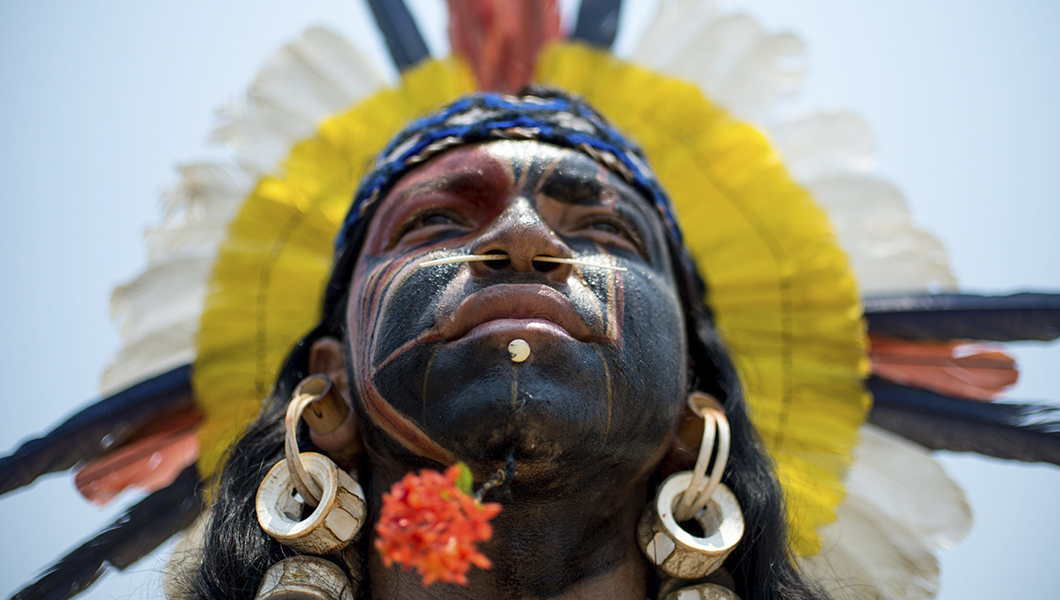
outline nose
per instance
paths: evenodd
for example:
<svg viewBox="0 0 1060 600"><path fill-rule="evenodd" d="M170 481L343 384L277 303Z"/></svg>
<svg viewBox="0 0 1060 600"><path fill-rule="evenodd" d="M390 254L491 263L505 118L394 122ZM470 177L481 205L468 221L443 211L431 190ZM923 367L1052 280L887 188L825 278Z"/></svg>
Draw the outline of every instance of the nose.
<svg viewBox="0 0 1060 600"><path fill-rule="evenodd" d="M472 276L485 277L502 270L509 270L518 273L539 273L556 282L565 282L571 275L572 265L536 260L537 256L568 259L572 258L572 251L555 233L528 200L520 198L513 201L482 234L472 247L472 254L494 254L507 256L496 260L469 263Z"/></svg>

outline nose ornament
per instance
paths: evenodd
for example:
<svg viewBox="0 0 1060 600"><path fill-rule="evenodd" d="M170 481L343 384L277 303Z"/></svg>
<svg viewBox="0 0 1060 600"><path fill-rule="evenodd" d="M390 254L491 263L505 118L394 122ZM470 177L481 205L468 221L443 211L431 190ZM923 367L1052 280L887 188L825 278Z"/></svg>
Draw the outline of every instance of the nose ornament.
<svg viewBox="0 0 1060 600"><path fill-rule="evenodd" d="M490 254L471 254L446 257L425 261L419 264L419 268L466 262L497 262L501 268L511 260L507 254L495 253ZM539 255L532 258L533 263L568 264L578 266L618 271L626 271L626 268L618 266L566 258Z"/></svg>

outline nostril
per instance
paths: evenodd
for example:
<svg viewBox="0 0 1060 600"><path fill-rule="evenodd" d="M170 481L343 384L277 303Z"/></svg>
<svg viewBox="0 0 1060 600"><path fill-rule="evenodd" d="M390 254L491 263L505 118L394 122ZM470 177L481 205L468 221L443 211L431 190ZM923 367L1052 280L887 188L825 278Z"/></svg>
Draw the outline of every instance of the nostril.
<svg viewBox="0 0 1060 600"><path fill-rule="evenodd" d="M496 255L497 259L488 260L484 261L485 265L492 269L497 270L504 269L508 267L511 261L510 256L502 253L490 253L490 255Z"/></svg>
<svg viewBox="0 0 1060 600"><path fill-rule="evenodd" d="M558 263L539 260L533 260L532 264L535 270L544 273L550 272L554 270L560 266Z"/></svg>

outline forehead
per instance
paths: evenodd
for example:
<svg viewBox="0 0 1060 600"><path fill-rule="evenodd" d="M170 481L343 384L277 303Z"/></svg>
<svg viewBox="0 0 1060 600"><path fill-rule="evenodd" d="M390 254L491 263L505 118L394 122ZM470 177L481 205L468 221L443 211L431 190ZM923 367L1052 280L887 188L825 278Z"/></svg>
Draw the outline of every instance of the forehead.
<svg viewBox="0 0 1060 600"><path fill-rule="evenodd" d="M493 197L503 196L514 188L532 188L524 191L540 192L571 203L589 199L625 200L646 209L651 203L621 178L582 152L531 140L503 140L459 147L448 151L411 171L399 179L383 200L380 207L383 213L396 208L418 192L435 190L466 194L473 200L479 195Z"/></svg>
<svg viewBox="0 0 1060 600"><path fill-rule="evenodd" d="M665 250L666 227L661 216L650 201L622 178L582 152L533 140L501 140L453 148L416 167L398 180L381 201L368 227L363 250L370 255L386 254L409 225L426 214L442 211L469 226L464 233L481 232L514 202L525 198L549 225L565 227L582 214L613 215L629 226L629 231L651 248L652 262L662 261ZM453 243L462 243L468 240L449 236Z"/></svg>

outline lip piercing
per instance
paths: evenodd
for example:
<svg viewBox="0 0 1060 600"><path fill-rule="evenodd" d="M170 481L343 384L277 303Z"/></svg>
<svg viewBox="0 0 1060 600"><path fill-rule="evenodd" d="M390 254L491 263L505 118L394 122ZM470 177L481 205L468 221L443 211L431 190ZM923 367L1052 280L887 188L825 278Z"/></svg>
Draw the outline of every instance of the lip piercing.
<svg viewBox="0 0 1060 600"><path fill-rule="evenodd" d="M464 262L470 262L511 260L507 254L483 254L481 255L461 255L430 260L419 263L419 268ZM532 262L558 263L620 271L627 271L624 267L585 261L540 255L532 258Z"/></svg>
<svg viewBox="0 0 1060 600"><path fill-rule="evenodd" d="M514 339L508 346L508 352L511 360L516 363L524 362L529 357L531 349L528 343L522 339Z"/></svg>

